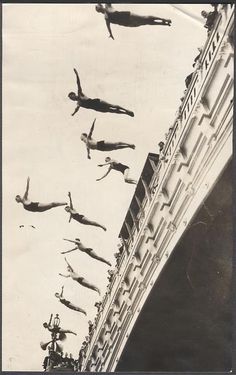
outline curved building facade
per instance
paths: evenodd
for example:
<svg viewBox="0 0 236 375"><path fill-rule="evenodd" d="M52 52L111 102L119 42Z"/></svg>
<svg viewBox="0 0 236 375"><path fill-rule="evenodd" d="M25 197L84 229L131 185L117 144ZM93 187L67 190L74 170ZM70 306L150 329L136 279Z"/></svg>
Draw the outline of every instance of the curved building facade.
<svg viewBox="0 0 236 375"><path fill-rule="evenodd" d="M116 272L112 274L109 289L100 307L90 342L86 347L82 371L223 371L231 370L231 284L232 262L232 180L233 96L234 81L233 69L234 59L233 42L234 4L225 4L220 6L219 12L213 28L209 34L175 121L171 127L164 147L160 154L149 154L146 161L119 235L122 244L117 262Z"/></svg>

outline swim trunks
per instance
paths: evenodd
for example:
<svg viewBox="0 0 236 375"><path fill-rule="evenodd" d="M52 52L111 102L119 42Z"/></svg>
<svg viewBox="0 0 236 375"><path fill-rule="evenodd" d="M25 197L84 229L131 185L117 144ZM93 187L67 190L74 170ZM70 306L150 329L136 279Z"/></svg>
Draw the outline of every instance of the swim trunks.
<svg viewBox="0 0 236 375"><path fill-rule="evenodd" d="M109 105L103 101L98 98L90 99L92 98L85 99L81 98L80 101L81 108L82 107L89 109L92 109L96 111L105 112L109 112Z"/></svg>
<svg viewBox="0 0 236 375"><path fill-rule="evenodd" d="M39 202L32 202L29 204L23 204L24 208L29 211L34 212L38 212L38 210Z"/></svg>
<svg viewBox="0 0 236 375"><path fill-rule="evenodd" d="M105 141L99 141L98 140L96 149L100 151L108 151L104 142Z"/></svg>
<svg viewBox="0 0 236 375"><path fill-rule="evenodd" d="M81 222L84 216L85 215L81 215L77 213L75 214L71 214L72 218L77 221L80 222Z"/></svg>
<svg viewBox="0 0 236 375"><path fill-rule="evenodd" d="M90 253L91 252L94 250L91 248L87 248L86 251Z"/></svg>
<svg viewBox="0 0 236 375"><path fill-rule="evenodd" d="M82 98L81 100L80 98L81 106L89 109L90 108L94 109L94 108L99 106L100 104L100 99L98 98L93 99L89 98L85 99Z"/></svg>
<svg viewBox="0 0 236 375"><path fill-rule="evenodd" d="M110 23L116 24L124 26L130 26L130 12L128 11L113 11L115 12L111 12L107 13L107 15L106 19L108 19Z"/></svg>
<svg viewBox="0 0 236 375"><path fill-rule="evenodd" d="M84 278L83 277L79 277L75 279L76 281L80 283L83 282Z"/></svg>
<svg viewBox="0 0 236 375"><path fill-rule="evenodd" d="M111 165L113 169L119 171L124 174L125 170L130 167L127 167L129 166L124 165L121 163L112 163Z"/></svg>
<svg viewBox="0 0 236 375"><path fill-rule="evenodd" d="M70 303L71 305L70 301L67 300L63 298L61 298L60 301L61 303L68 307L70 307Z"/></svg>

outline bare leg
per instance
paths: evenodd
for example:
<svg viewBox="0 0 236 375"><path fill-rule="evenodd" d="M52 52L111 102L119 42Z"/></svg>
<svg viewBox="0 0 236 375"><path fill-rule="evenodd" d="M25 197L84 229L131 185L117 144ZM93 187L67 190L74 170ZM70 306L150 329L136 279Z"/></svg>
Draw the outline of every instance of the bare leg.
<svg viewBox="0 0 236 375"><path fill-rule="evenodd" d="M130 170L128 167L124 172L124 179L126 183L135 184L137 184L137 181L129 178L129 174Z"/></svg>
<svg viewBox="0 0 236 375"><path fill-rule="evenodd" d="M91 249L90 251L86 251L87 254L91 256L91 257L100 261L107 264L107 265L111 266L111 263L107 261L103 258L98 256L94 251L94 250Z"/></svg>
<svg viewBox="0 0 236 375"><path fill-rule="evenodd" d="M134 144L130 144L122 142L106 142L105 140L104 144L104 148L103 151L111 151L120 149L129 148L135 149L135 145Z"/></svg>
<svg viewBox="0 0 236 375"><path fill-rule="evenodd" d="M142 16L132 13L130 17L130 21L131 21L129 26L131 27L135 27L149 25L169 25L170 27L171 20L164 19L159 17L151 16Z"/></svg>
<svg viewBox="0 0 236 375"><path fill-rule="evenodd" d="M78 247L76 247L72 249L67 251L61 252L61 254L65 254L73 251L78 250Z"/></svg>
<svg viewBox="0 0 236 375"><path fill-rule="evenodd" d="M71 303L68 305L68 309L69 308L76 311L83 313L85 315L87 315L86 311L82 309L77 306L76 306Z"/></svg>
<svg viewBox="0 0 236 375"><path fill-rule="evenodd" d="M115 105L107 102L103 100L100 100L100 104L101 103L103 107L107 107L107 111L109 112L123 114L130 115L128 116L134 117L134 113L133 112L118 105Z"/></svg>
<svg viewBox="0 0 236 375"><path fill-rule="evenodd" d="M115 149L119 149L128 148L135 149L135 145L134 144L130 144L122 142L119 142L115 143Z"/></svg>
<svg viewBox="0 0 236 375"><path fill-rule="evenodd" d="M55 207L63 206L67 205L67 203L57 202L53 202L51 203L46 204L40 203L38 205L38 212L43 212L47 210L51 209Z"/></svg>
<svg viewBox="0 0 236 375"><path fill-rule="evenodd" d="M85 217L83 217L81 221L81 223L86 225L90 225L102 228L105 232L107 229L102 225L96 222L92 221L91 221Z"/></svg>
<svg viewBox="0 0 236 375"><path fill-rule="evenodd" d="M151 25L169 25L170 27L171 20L169 19L165 19L158 17L153 16L149 16L148 18ZM157 22L160 21L162 22Z"/></svg>
<svg viewBox="0 0 236 375"><path fill-rule="evenodd" d="M100 295L100 291L95 285L91 284L87 281L84 279L82 281L78 281L81 285L85 287L93 290L97 292L98 292L99 296Z"/></svg>
<svg viewBox="0 0 236 375"><path fill-rule="evenodd" d="M61 330L59 331L66 334L71 333L69 334L77 335L77 334L70 330Z"/></svg>
<svg viewBox="0 0 236 375"><path fill-rule="evenodd" d="M134 117L134 113L133 112L118 106L113 106L113 105L111 106L109 111L112 112L120 114L125 114L129 116Z"/></svg>

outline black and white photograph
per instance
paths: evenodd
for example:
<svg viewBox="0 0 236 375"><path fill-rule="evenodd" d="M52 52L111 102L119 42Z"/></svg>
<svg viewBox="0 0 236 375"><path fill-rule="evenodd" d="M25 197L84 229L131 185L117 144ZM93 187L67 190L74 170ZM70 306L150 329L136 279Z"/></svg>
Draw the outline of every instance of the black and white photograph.
<svg viewBox="0 0 236 375"><path fill-rule="evenodd" d="M2 6L2 371L43 372L232 372L233 334L233 211L232 193L233 167L234 51L234 3L91 3L15 3L5 2Z"/></svg>

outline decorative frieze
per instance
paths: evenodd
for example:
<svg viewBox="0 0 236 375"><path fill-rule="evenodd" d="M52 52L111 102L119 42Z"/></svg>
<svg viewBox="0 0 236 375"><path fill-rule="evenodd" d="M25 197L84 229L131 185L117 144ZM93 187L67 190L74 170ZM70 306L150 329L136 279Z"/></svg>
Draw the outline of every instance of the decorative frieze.
<svg viewBox="0 0 236 375"><path fill-rule="evenodd" d="M139 290L144 291L147 287L145 283L143 282L142 281L139 285Z"/></svg>
<svg viewBox="0 0 236 375"><path fill-rule="evenodd" d="M186 192L188 196L190 196L194 195L195 191L194 187L193 187L192 183L189 183L186 189Z"/></svg>
<svg viewBox="0 0 236 375"><path fill-rule="evenodd" d="M172 232L176 232L177 228L175 224L172 222L170 222L167 228Z"/></svg>

